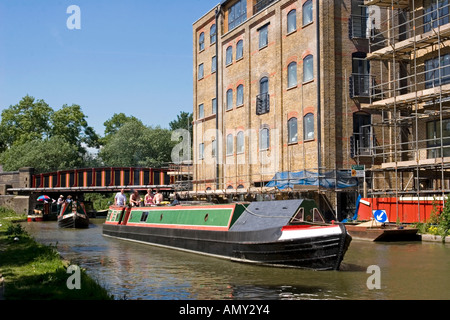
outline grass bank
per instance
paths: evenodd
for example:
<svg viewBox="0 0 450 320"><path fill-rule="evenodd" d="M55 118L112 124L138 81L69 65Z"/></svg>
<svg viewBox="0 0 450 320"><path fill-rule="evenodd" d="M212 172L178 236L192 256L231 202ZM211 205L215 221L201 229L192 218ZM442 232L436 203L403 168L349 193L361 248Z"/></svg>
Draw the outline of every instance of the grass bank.
<svg viewBox="0 0 450 320"><path fill-rule="evenodd" d="M108 292L82 270L79 277L80 289L69 289L67 283L77 283L75 277L69 278L76 273L67 273L67 268L71 263L62 260L55 247L38 244L16 221L26 218L0 206L0 279L3 275L4 280L3 299L8 300L111 300L112 298Z"/></svg>

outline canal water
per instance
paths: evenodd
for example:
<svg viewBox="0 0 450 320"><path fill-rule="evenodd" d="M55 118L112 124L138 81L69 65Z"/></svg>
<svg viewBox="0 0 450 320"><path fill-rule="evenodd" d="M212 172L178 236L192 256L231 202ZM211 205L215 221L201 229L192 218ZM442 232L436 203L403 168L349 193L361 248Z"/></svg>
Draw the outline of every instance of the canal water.
<svg viewBox="0 0 450 320"><path fill-rule="evenodd" d="M56 222L24 223L29 233L40 243L55 245L64 258L82 267L117 299L144 300L237 300L244 299L273 300L287 299L292 300L313 300L317 299L346 300L406 300L425 299L450 300L450 244L420 242L378 243L353 240L342 264L341 271L316 272L303 270L255 266L209 257L115 239L102 236L102 225L105 219L92 219L89 229L60 229Z"/></svg>

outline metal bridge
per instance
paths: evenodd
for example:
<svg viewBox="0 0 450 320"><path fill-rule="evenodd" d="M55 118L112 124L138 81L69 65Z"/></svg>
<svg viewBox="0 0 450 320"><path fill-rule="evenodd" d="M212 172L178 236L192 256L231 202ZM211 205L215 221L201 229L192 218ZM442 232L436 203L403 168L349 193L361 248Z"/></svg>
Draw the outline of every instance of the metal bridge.
<svg viewBox="0 0 450 320"><path fill-rule="evenodd" d="M20 186L8 188L8 192L18 193L22 194L27 193L63 193L112 192L124 189L128 191L133 189L142 190L149 188L158 188L165 191L171 191L174 180L174 176L169 174L170 170L167 168L147 168L125 167L106 167L102 168L90 168L66 170L46 173L35 174L31 173L29 177L29 183L25 186Z"/></svg>

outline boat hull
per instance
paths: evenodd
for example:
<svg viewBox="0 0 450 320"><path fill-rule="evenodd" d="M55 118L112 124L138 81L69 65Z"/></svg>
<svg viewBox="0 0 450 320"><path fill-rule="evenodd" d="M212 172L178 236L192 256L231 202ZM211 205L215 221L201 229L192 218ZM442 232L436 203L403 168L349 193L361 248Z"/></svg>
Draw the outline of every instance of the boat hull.
<svg viewBox="0 0 450 320"><path fill-rule="evenodd" d="M71 213L65 215L58 218L58 226L64 228L88 228L89 226L89 218L87 215L78 213Z"/></svg>
<svg viewBox="0 0 450 320"><path fill-rule="evenodd" d="M141 227L122 225L112 225L104 224L103 229L103 235L111 237L144 243L228 259L234 261L264 265L319 270L338 270L351 240L343 225L335 225L328 228L315 228L313 234L302 227L285 229L279 228L245 232L198 230L169 228L161 228ZM298 234L305 233L304 236L295 236L294 233Z"/></svg>
<svg viewBox="0 0 450 320"><path fill-rule="evenodd" d="M419 229L413 228L400 228L387 226L385 227L363 227L356 225L346 225L347 230L353 239L362 240L381 242L408 241L416 241L420 240L420 236L417 233Z"/></svg>

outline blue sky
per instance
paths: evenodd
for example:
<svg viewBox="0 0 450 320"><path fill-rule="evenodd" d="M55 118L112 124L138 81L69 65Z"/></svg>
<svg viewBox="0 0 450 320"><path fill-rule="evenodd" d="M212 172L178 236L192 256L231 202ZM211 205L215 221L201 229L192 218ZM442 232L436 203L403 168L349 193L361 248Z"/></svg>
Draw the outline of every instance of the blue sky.
<svg viewBox="0 0 450 320"><path fill-rule="evenodd" d="M192 24L203 15L218 4L220 0L175 0L169 1L139 0L0 0L0 111L17 103L27 94L46 101L55 111L65 105L79 104L88 118L88 122L99 134L103 134L103 123L115 113L123 112L141 119L147 125L168 127L168 123L182 111L192 112L192 73L193 67ZM81 11L81 30L68 30L66 22L71 15L66 12L69 5L77 5Z"/></svg>

